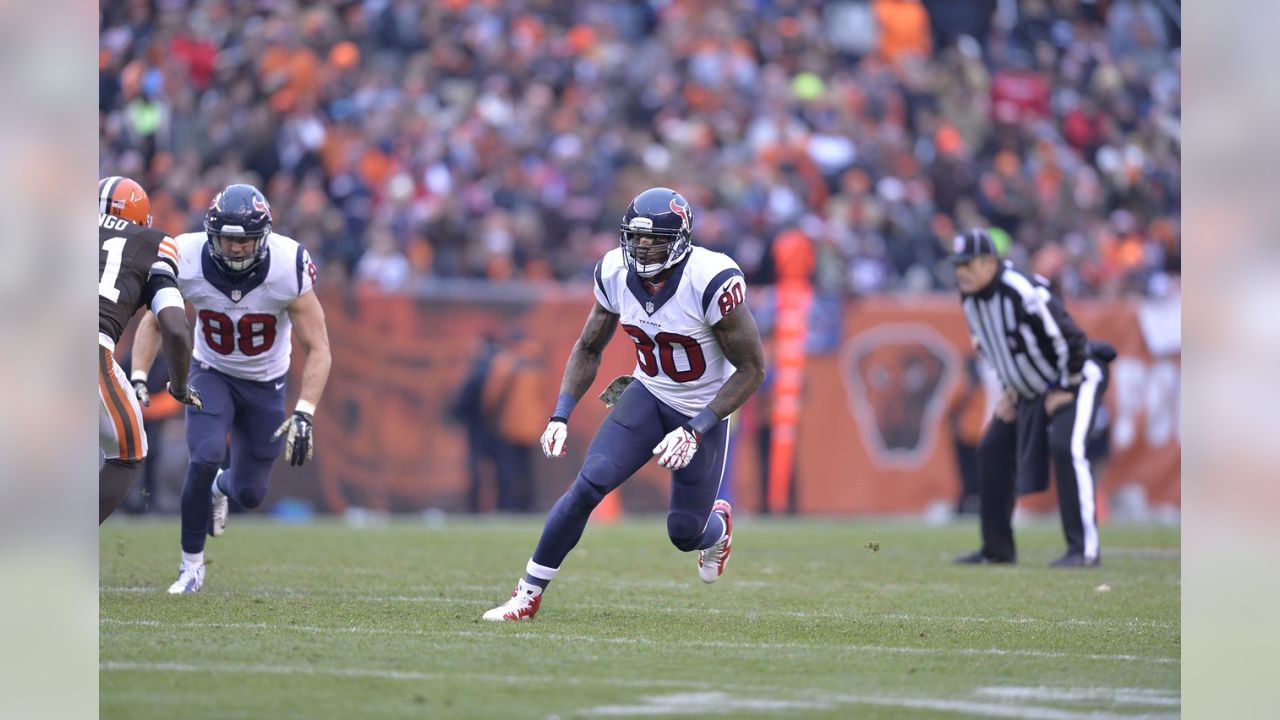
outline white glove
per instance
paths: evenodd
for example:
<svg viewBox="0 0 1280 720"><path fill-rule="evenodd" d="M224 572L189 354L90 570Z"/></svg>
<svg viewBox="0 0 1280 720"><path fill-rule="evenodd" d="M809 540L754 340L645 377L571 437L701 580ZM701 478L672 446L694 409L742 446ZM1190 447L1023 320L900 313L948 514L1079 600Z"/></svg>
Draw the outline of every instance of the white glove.
<svg viewBox="0 0 1280 720"><path fill-rule="evenodd" d="M675 471L682 469L689 464L697 450L701 438L696 432L682 426L667 434L663 440L652 450L653 454L659 455L658 464L662 467Z"/></svg>
<svg viewBox="0 0 1280 720"><path fill-rule="evenodd" d="M541 437L541 448L547 458L562 457L565 453L565 445L567 437L567 424L561 421L551 420Z"/></svg>

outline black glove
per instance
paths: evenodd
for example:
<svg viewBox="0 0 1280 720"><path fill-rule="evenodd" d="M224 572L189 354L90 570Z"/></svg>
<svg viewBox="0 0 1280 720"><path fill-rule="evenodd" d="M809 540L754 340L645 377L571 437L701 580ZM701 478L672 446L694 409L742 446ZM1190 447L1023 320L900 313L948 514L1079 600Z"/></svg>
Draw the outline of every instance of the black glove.
<svg viewBox="0 0 1280 720"><path fill-rule="evenodd" d="M150 401L149 391L147 387L145 378L141 379L134 378L132 381L136 396L140 404L144 407L149 407Z"/></svg>
<svg viewBox="0 0 1280 720"><path fill-rule="evenodd" d="M287 433L285 453L290 465L299 466L311 459L313 450L312 445L312 437L313 415L300 410L295 410L279 427L271 437L274 441Z"/></svg>
<svg viewBox="0 0 1280 720"><path fill-rule="evenodd" d="M189 385L182 390L175 389L172 384L168 384L168 390L171 395L181 403L192 406L198 410L202 410L203 406L201 398L196 388ZM139 397L142 398L141 392L145 392L145 388L141 389ZM149 404L149 397L148 402L143 404Z"/></svg>

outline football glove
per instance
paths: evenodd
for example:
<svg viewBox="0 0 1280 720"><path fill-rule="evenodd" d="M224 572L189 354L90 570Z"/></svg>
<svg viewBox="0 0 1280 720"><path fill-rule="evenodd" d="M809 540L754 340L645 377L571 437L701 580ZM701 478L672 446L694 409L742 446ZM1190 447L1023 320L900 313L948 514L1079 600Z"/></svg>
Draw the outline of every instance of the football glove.
<svg viewBox="0 0 1280 720"><path fill-rule="evenodd" d="M202 400L199 393L195 387L188 386L183 390L175 389L171 384L167 384L169 394L182 403L193 407L198 410L203 410ZM140 390L141 393L145 393L145 387ZM149 404L149 397L145 404Z"/></svg>
<svg viewBox="0 0 1280 720"><path fill-rule="evenodd" d="M150 400L149 391L147 387L145 379L134 379L132 382L136 396L140 404L144 407L150 407Z"/></svg>
<svg viewBox="0 0 1280 720"><path fill-rule="evenodd" d="M652 451L654 455L659 455L658 464L662 467L674 471L682 469L690 463L697 450L702 435L684 425L670 432L665 437Z"/></svg>
<svg viewBox="0 0 1280 720"><path fill-rule="evenodd" d="M545 456L549 458L562 457L565 453L565 447L567 436L567 425L564 421L553 419L549 423L541 437L540 444Z"/></svg>
<svg viewBox="0 0 1280 720"><path fill-rule="evenodd" d="M276 440L287 433L285 453L290 465L299 466L312 458L313 451L312 438L313 416L309 413L299 410L295 410L292 415L285 420L273 434L272 439Z"/></svg>

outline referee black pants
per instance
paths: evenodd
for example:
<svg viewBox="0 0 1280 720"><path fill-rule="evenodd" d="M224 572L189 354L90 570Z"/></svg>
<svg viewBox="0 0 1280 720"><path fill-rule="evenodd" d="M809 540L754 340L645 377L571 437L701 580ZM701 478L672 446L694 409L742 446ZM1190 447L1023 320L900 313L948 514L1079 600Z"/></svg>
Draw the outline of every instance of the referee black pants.
<svg viewBox="0 0 1280 720"><path fill-rule="evenodd" d="M1051 461L1056 476L1058 501L1068 553L1079 554L1092 561L1099 554L1094 477L1085 449L1108 380L1105 365L1089 360L1085 364L1084 380L1076 390L1074 401L1057 409L1051 417L1044 418L1043 397L1019 401L1016 420L1009 423L993 416L979 447L980 507L983 557L1009 561L1017 558L1011 522L1021 474L1025 485L1047 487L1047 470Z"/></svg>

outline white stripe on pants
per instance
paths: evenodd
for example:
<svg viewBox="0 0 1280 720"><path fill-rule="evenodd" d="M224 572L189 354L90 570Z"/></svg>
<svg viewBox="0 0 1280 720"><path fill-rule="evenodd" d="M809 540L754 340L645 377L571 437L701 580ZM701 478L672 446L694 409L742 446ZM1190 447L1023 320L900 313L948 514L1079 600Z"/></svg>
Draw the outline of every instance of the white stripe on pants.
<svg viewBox="0 0 1280 720"><path fill-rule="evenodd" d="M1083 380L1078 390L1070 446L1073 465L1075 472L1080 514L1084 533L1084 555L1087 560L1094 560L1098 555L1099 545L1096 518L1095 488L1089 461L1086 456L1086 441L1097 398L1097 390L1103 376L1100 367L1092 360L1087 360L1082 370Z"/></svg>

